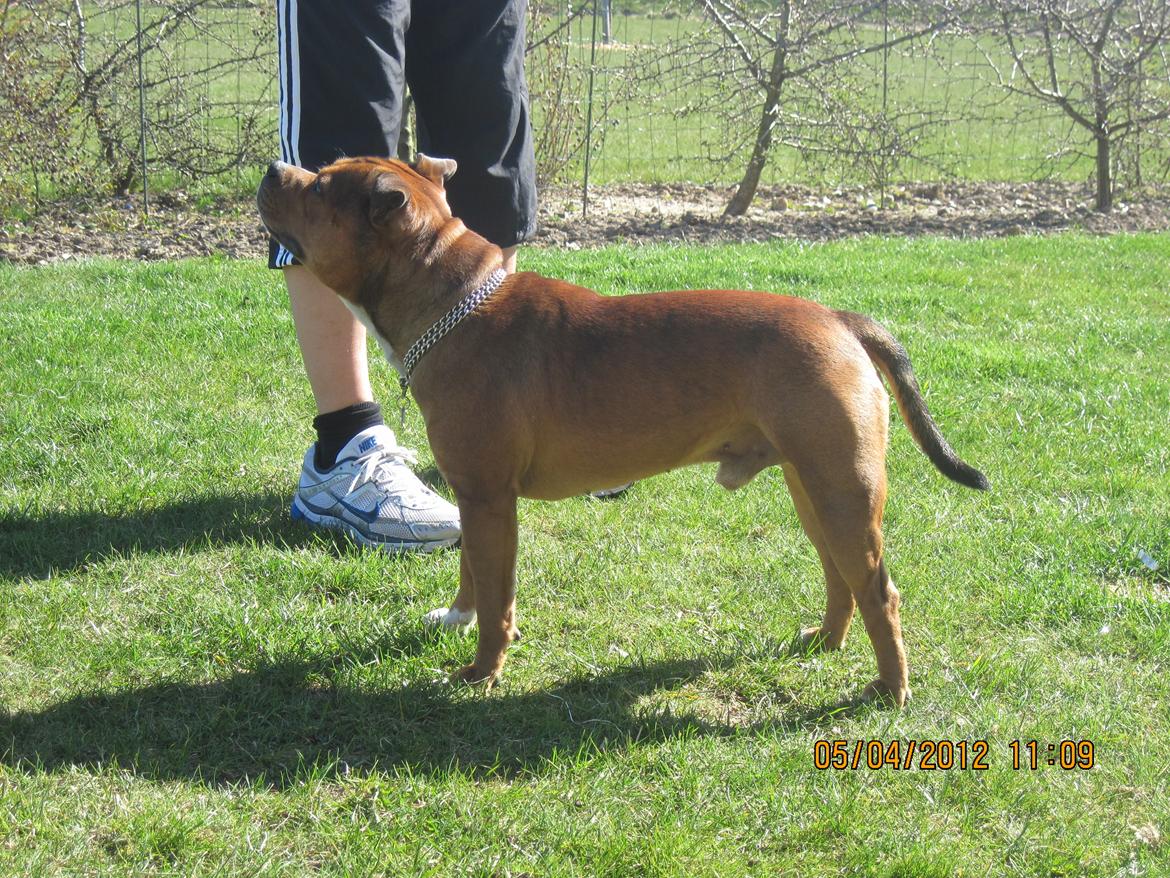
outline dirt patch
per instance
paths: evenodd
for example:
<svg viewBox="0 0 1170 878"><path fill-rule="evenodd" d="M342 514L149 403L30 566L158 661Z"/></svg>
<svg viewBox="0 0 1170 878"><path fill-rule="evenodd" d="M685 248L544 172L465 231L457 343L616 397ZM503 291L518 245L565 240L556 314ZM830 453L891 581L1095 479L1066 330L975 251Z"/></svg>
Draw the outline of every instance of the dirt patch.
<svg viewBox="0 0 1170 878"><path fill-rule="evenodd" d="M615 241L674 241L691 243L760 242L777 239L828 240L863 235L986 237L1046 233L1078 229L1093 233L1170 229L1170 191L1147 192L1139 202L1119 204L1113 213L1103 216L1092 209L1089 188L1059 183L985 184L935 184L899 187L888 192L886 206L880 207L878 194L859 187L823 190L792 186L762 188L747 216L726 218L721 214L731 195L731 188L720 186L632 185L600 189L592 193L587 218L581 220L581 199L560 193L545 196L538 242L561 246L586 246Z"/></svg>
<svg viewBox="0 0 1170 878"><path fill-rule="evenodd" d="M821 241L861 235L934 235L950 237L986 237L1047 233L1077 229L1097 234L1170 229L1170 189L1148 191L1138 200L1121 202L1112 214L1102 215L1091 209L1091 192L1083 185L1048 183L935 184L898 187L887 193L887 206L879 206L877 194L861 188L821 190L795 186L764 187L746 217L724 218L721 213L731 195L730 187L681 184L627 184L593 188L586 217L582 218L580 189L550 188L541 193L540 229L530 246L576 249L618 242L731 243L792 239ZM31 220L9 222L0 227L0 260L24 264L45 264L63 260L100 256L147 260L216 255L243 258L264 258L267 240L250 199L197 203L180 194L163 194L152 201L150 219L143 219L137 199L109 198L48 204Z"/></svg>

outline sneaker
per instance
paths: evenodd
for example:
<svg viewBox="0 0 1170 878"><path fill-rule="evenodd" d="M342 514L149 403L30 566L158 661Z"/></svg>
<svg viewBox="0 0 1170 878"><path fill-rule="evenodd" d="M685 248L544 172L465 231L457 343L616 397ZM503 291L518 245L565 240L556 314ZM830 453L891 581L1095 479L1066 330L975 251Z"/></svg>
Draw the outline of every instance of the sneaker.
<svg viewBox="0 0 1170 878"><path fill-rule="evenodd" d="M315 458L316 446L311 446L305 456L297 490L293 498L291 512L294 519L307 521L313 525L344 530L363 545L377 546L391 552L414 551L426 552L455 545L461 535L458 509L422 483L408 466L417 462L414 451L398 446L393 432L383 424L361 431L341 450L333 467L319 471Z"/></svg>
<svg viewBox="0 0 1170 878"><path fill-rule="evenodd" d="M632 486L634 482L631 482L621 485L609 488L596 490L589 493L590 497L601 500L615 499L625 494Z"/></svg>

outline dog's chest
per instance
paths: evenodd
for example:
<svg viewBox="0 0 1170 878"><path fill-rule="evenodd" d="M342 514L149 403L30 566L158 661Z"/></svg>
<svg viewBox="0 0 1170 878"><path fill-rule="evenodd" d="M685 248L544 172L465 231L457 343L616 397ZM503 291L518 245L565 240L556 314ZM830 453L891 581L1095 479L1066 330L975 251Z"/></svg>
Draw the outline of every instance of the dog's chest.
<svg viewBox="0 0 1170 878"><path fill-rule="evenodd" d="M378 331L369 314L364 308L342 298L343 302L355 317L366 329L377 342L388 362L401 374L404 370L401 358L397 355L388 340Z"/></svg>

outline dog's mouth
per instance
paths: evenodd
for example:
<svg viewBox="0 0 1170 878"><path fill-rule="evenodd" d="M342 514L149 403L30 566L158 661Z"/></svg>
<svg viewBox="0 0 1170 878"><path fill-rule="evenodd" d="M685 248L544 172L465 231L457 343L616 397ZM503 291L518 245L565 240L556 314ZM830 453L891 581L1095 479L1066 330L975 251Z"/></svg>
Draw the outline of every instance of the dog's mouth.
<svg viewBox="0 0 1170 878"><path fill-rule="evenodd" d="M261 219L264 226L268 233L286 250L296 259L303 262L304 252L302 247L296 237L275 227L265 219L263 208L261 205Z"/></svg>
<svg viewBox="0 0 1170 878"><path fill-rule="evenodd" d="M274 230L266 224L268 231L277 242L295 258L299 261L304 261L304 252L298 240L294 237L286 233Z"/></svg>
<svg viewBox="0 0 1170 878"><path fill-rule="evenodd" d="M266 230L279 244L299 261L303 261L304 251L296 237L276 226L269 218L272 212L272 195L268 187L269 181L267 177L262 183L257 193L257 205L261 220Z"/></svg>

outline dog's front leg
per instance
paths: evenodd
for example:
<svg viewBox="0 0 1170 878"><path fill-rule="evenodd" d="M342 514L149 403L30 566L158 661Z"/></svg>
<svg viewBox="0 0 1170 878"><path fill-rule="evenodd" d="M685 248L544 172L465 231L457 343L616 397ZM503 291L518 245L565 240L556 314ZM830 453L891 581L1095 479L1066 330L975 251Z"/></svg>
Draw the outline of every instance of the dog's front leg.
<svg viewBox="0 0 1170 878"><path fill-rule="evenodd" d="M510 496L491 500L458 498L463 532L462 547L464 569L474 582L475 609L478 619L478 646L475 661L457 672L456 677L466 682L492 684L502 668L509 643L519 637L514 618L515 570L517 547L516 497Z"/></svg>
<svg viewBox="0 0 1170 878"><path fill-rule="evenodd" d="M423 620L425 625L436 627L441 625L465 633L476 621L476 611L474 582L466 552L462 552L461 557L460 580L457 594L450 607L442 607L432 610L425 615Z"/></svg>

